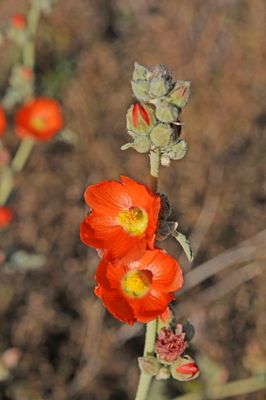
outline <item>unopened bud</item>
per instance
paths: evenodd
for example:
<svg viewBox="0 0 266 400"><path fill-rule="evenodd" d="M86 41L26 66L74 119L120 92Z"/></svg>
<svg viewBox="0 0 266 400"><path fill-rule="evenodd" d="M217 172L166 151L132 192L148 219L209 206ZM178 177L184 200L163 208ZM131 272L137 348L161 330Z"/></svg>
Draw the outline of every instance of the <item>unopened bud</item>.
<svg viewBox="0 0 266 400"><path fill-rule="evenodd" d="M162 366L157 374L155 379L158 380L165 380L169 378L170 376L169 368L167 366L163 366L163 368Z"/></svg>
<svg viewBox="0 0 266 400"><path fill-rule="evenodd" d="M140 101L148 101L149 99L149 82L145 80L138 80L136 81L131 81L132 90L135 97Z"/></svg>
<svg viewBox="0 0 266 400"><path fill-rule="evenodd" d="M161 160L161 165L167 167L171 166L170 165L171 160L169 156L166 154L162 154L161 158L160 162Z"/></svg>
<svg viewBox="0 0 266 400"><path fill-rule="evenodd" d="M171 203L170 202L166 194L162 193L160 193L161 208L159 214L159 219L165 218L165 219L169 217L172 211Z"/></svg>
<svg viewBox="0 0 266 400"><path fill-rule="evenodd" d="M178 109L176 106L169 103L165 101L162 101L156 105L156 116L159 121L166 123L172 123L176 121L178 117L179 111L178 113Z"/></svg>
<svg viewBox="0 0 266 400"><path fill-rule="evenodd" d="M139 357L138 359L138 363L140 370L146 374L151 376L155 376L158 373L159 369L159 363L157 359L155 357L151 356L147 356L143 357Z"/></svg>
<svg viewBox="0 0 266 400"><path fill-rule="evenodd" d="M169 98L172 104L176 105L177 107L182 108L187 104L190 93L190 82L188 81L177 81L173 90L169 93Z"/></svg>
<svg viewBox="0 0 266 400"><path fill-rule="evenodd" d="M134 64L134 69L133 73L132 78L133 81L142 80L146 80L147 78L147 73L150 71L145 67L136 62Z"/></svg>
<svg viewBox="0 0 266 400"><path fill-rule="evenodd" d="M167 152L167 153L172 160L177 160L181 159L186 155L187 149L187 143L186 141L182 139L177 143L171 146Z"/></svg>
<svg viewBox="0 0 266 400"><path fill-rule="evenodd" d="M137 135L142 135L149 134L152 129L155 125L156 121L153 107L145 104L145 106L141 104L137 103L137 104L131 106L127 112L126 118L127 124L127 129L130 135L134 137Z"/></svg>
<svg viewBox="0 0 266 400"><path fill-rule="evenodd" d="M149 93L152 98L159 98L165 96L169 91L171 87L171 82L167 79L163 77L155 77L151 79L150 84Z"/></svg>
<svg viewBox="0 0 266 400"><path fill-rule="evenodd" d="M146 136L137 136L135 139L132 147L138 152L141 153L147 153L150 149L151 144L150 139Z"/></svg>
<svg viewBox="0 0 266 400"><path fill-rule="evenodd" d="M12 27L16 29L21 30L25 29L26 25L26 19L24 15L22 14L15 14L11 19L11 23Z"/></svg>
<svg viewBox="0 0 266 400"><path fill-rule="evenodd" d="M160 147L162 147L167 146L167 145L170 141L172 134L173 136L173 131L171 127L169 125L160 123L161 124L156 125L151 132L150 135L151 140L155 146Z"/></svg>
<svg viewBox="0 0 266 400"><path fill-rule="evenodd" d="M198 367L194 360L190 357L188 356L184 356L186 357L180 357L170 366L171 373L174 379L181 381L189 381L195 379L199 376L200 372Z"/></svg>

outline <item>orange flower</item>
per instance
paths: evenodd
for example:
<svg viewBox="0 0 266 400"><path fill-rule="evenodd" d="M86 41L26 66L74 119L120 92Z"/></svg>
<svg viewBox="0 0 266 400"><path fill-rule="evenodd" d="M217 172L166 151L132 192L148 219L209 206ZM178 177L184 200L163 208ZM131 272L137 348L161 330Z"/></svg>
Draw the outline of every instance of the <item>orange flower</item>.
<svg viewBox="0 0 266 400"><path fill-rule="evenodd" d="M14 28L19 29L24 29L26 25L26 19L24 15L22 14L15 14L11 19L11 24Z"/></svg>
<svg viewBox="0 0 266 400"><path fill-rule="evenodd" d="M104 181L98 184L88 187L85 193L85 200L88 205L93 211L86 216L81 225L80 232L81 240L87 245L100 249L108 249L108 253L111 260L116 259L123 259L123 261L132 261L142 256L147 248L152 249L154 245L155 235L160 207L160 197L153 193L145 186L127 177L121 176L121 182L113 181Z"/></svg>
<svg viewBox="0 0 266 400"><path fill-rule="evenodd" d="M13 218L13 213L11 209L7 207L1 206L0 207L0 228L2 228L8 226L11 222Z"/></svg>
<svg viewBox="0 0 266 400"><path fill-rule="evenodd" d="M63 125L63 117L62 110L58 102L52 99L39 97L27 103L18 110L15 117L15 124L16 132L19 137L25 137L29 136L34 138L38 140L47 140L54 136L58 131L62 129Z"/></svg>
<svg viewBox="0 0 266 400"><path fill-rule="evenodd" d="M3 109L1 105L0 107L0 135L1 137L4 133L7 125L6 117Z"/></svg>
<svg viewBox="0 0 266 400"><path fill-rule="evenodd" d="M183 280L182 275L182 271L177 261L162 250L158 249L147 250L142 258L136 261L124 264L112 262L108 259L108 253L103 258L96 272L96 280L98 285L95 289L95 294L100 297L107 308L116 318L123 322L126 322L132 325L136 321L146 323L154 319L164 312L170 301L174 299L172 292L176 291L182 287Z"/></svg>

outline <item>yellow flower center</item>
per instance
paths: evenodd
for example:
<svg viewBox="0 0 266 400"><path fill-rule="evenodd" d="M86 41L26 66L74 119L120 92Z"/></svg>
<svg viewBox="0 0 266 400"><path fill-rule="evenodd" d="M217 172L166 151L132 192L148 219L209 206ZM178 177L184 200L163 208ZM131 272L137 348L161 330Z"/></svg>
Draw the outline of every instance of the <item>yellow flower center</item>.
<svg viewBox="0 0 266 400"><path fill-rule="evenodd" d="M127 296L135 298L143 297L147 292L150 286L151 282L152 276L150 271L144 270L140 271L138 270L136 271L131 271L126 274L123 278L122 283L122 289L125 293Z"/></svg>
<svg viewBox="0 0 266 400"><path fill-rule="evenodd" d="M148 218L147 213L143 210L137 207L133 207L129 209L121 211L118 216L118 223L122 226L125 231L132 235L134 235L138 236L144 233L146 229L148 222Z"/></svg>
<svg viewBox="0 0 266 400"><path fill-rule="evenodd" d="M42 131L45 127L46 124L45 123L44 119L40 117L34 117L31 119L31 123L32 127L38 131Z"/></svg>

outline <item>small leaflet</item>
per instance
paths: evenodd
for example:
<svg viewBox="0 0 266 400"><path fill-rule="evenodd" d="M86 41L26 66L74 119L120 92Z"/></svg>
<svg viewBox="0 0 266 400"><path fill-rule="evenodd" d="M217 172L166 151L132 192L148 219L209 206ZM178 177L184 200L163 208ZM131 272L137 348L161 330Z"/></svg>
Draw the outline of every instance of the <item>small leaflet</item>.
<svg viewBox="0 0 266 400"><path fill-rule="evenodd" d="M177 231L174 231L172 234L172 235L179 243L183 249L189 261L192 262L193 260L193 255L191 247L189 242L185 235Z"/></svg>

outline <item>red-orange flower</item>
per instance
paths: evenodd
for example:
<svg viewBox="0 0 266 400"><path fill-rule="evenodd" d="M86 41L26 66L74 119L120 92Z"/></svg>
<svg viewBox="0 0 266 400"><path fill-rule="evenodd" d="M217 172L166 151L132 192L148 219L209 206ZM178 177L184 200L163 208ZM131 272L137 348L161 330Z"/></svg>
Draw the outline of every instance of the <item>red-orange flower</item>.
<svg viewBox="0 0 266 400"><path fill-rule="evenodd" d="M1 206L0 207L0 228L2 228L8 226L11 222L13 218L13 213L11 209L7 207Z"/></svg>
<svg viewBox="0 0 266 400"><path fill-rule="evenodd" d="M7 125L6 117L3 109L1 105L0 107L0 135L1 137L4 133Z"/></svg>
<svg viewBox="0 0 266 400"><path fill-rule="evenodd" d="M96 280L98 285L95 289L95 294L100 297L107 308L116 318L123 322L126 322L132 325L136 320L145 323L154 319L164 312L170 301L174 299L173 292L181 288L183 282L182 271L177 261L162 250L158 249L146 251L143 257L136 261L123 264L115 262L111 262L108 258L108 253L101 261L96 272Z"/></svg>
<svg viewBox="0 0 266 400"><path fill-rule="evenodd" d="M44 98L40 97L33 100L27 103L18 110L15 117L15 124L16 132L19 137L25 137L29 136L34 138L38 140L47 140L54 136L57 132L63 128L63 117L62 110L59 104L56 100L48 98Z"/></svg>
<svg viewBox="0 0 266 400"><path fill-rule="evenodd" d="M85 199L92 212L87 215L81 225L80 232L81 240L87 245L100 249L108 249L108 253L111 260L116 259L123 259L123 261L132 261L142 256L147 248L152 249L154 245L155 235L160 207L160 197L152 192L145 186L127 177L121 176L121 182L115 181L104 181L98 184L88 187L85 193Z"/></svg>
<svg viewBox="0 0 266 400"><path fill-rule="evenodd" d="M26 25L26 19L24 15L22 14L15 14L11 19L11 24L14 28L19 29L24 29Z"/></svg>

